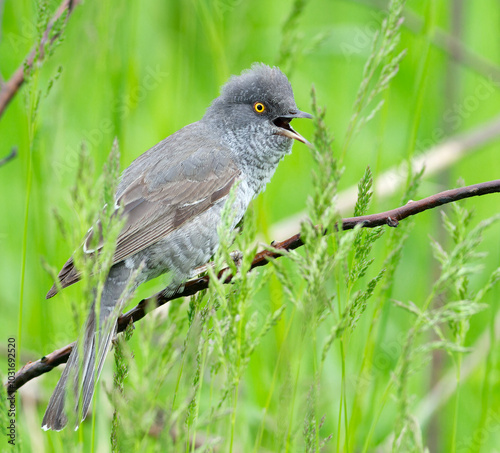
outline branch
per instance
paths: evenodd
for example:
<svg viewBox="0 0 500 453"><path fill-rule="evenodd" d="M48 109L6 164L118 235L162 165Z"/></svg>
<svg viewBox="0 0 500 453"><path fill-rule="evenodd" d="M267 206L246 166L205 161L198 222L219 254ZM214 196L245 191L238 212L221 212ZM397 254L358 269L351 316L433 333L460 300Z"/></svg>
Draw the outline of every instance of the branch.
<svg viewBox="0 0 500 453"><path fill-rule="evenodd" d="M443 142L432 146L424 152L412 158L410 166L417 172L423 170L423 178L446 170L469 154L478 150L500 137L500 115L466 132L457 134L448 138ZM406 176L408 172L408 165L406 161L398 165L391 167L382 173L378 175L373 185L373 190L379 201L385 199L394 194L406 183ZM295 231L300 222L307 218L307 211L301 211L271 226L271 237L292 235ZM357 183L338 193L338 198L336 202L336 207L341 214L352 211L357 201L358 190Z"/></svg>
<svg viewBox="0 0 500 453"><path fill-rule="evenodd" d="M383 225L397 227L400 221L406 218L439 206L463 199L494 193L500 193L500 179L487 182L445 191L418 201L411 201L401 207L388 211L376 214L342 219L342 230L353 229L357 224L365 228L371 228ZM138 305L117 319L117 332L124 331L128 324L136 322L145 317L147 313L174 299L189 296L208 288L210 278L206 275L187 281L183 289L173 294L167 295L166 290L161 291L150 297L140 301ZM16 391L27 382L41 375L50 371L55 367L67 361L71 352L74 342L43 357L35 362L29 362L18 371L13 379L5 385L10 395ZM274 250L265 250L258 253L254 258L251 265L251 269L268 264L270 260L283 256L285 252L301 247L303 243L299 233L283 241L271 244ZM233 275L228 275L224 281L225 285L231 282ZM221 270L220 276L229 269Z"/></svg>
<svg viewBox="0 0 500 453"><path fill-rule="evenodd" d="M63 0L63 1L48 24L39 44L34 46L22 64L17 69L8 81L2 84L0 92L0 118L7 106L16 94L25 81L25 71L28 71L32 68L38 53L39 61L43 60L45 45L51 46L61 33L54 33L51 37L50 34L54 25L66 11L67 13L66 21L74 8L81 0Z"/></svg>

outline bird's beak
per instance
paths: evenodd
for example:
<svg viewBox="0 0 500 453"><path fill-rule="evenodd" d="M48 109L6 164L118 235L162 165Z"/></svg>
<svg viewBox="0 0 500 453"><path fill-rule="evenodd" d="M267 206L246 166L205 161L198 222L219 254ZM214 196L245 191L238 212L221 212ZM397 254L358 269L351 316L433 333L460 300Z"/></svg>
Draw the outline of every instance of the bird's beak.
<svg viewBox="0 0 500 453"><path fill-rule="evenodd" d="M309 119L313 118L311 114L297 110L298 111L293 111L289 114L280 116L273 121L274 123L279 129L277 133L279 135L285 136L299 141L305 144L310 147L312 147L312 144L300 134L293 129L290 124L291 120L297 118L305 118Z"/></svg>

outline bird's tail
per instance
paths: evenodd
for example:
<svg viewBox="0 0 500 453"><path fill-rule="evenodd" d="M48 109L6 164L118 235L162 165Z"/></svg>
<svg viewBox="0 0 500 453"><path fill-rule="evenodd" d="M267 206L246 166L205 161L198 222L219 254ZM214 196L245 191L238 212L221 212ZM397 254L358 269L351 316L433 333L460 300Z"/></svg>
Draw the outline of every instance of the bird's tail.
<svg viewBox="0 0 500 453"><path fill-rule="evenodd" d="M76 429L80 422L84 420L88 412L94 392L96 381L99 377L103 367L106 356L111 346L111 342L116 332L116 321L121 312L126 299L126 295L130 293L129 281L133 273L123 262L115 265L111 268L103 289L100 304L99 315L99 326L96 330L96 319L95 300L86 322L81 338L74 346L62 375L51 397L41 425L44 430L52 429L59 432L67 423L67 417L65 413L65 404L67 384L70 377L74 382L75 405L76 415Z"/></svg>

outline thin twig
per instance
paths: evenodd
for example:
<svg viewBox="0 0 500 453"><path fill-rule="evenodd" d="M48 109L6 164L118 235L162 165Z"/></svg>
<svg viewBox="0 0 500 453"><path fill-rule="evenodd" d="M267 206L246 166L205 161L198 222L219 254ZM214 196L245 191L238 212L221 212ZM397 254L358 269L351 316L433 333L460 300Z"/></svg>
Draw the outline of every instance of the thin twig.
<svg viewBox="0 0 500 453"><path fill-rule="evenodd" d="M358 225L365 228L387 225L391 227L397 227L400 221L406 218L439 206L467 198L494 193L500 193L500 179L445 191L417 201L411 201L402 207L376 214L342 219L342 230L352 229ZM130 322L135 323L144 317L149 312L174 299L190 296L208 287L210 278L206 275L186 282L184 288L174 294L168 294L165 289L146 299L141 300L138 305L120 317L117 322L117 332L123 331ZM30 380L50 371L55 367L67 361L71 352L74 342L43 357L35 362L29 362L16 373L15 377L5 384L10 395ZM251 265L251 269L268 264L270 260L281 257L288 251L301 247L303 243L299 233L281 242L273 243L272 248L259 252L254 258ZM233 275L228 275L224 281L225 285L231 282ZM228 270L224 268L219 275L223 275Z"/></svg>
<svg viewBox="0 0 500 453"><path fill-rule="evenodd" d="M4 165L15 158L18 154L18 150L17 147L13 147L11 150L11 151L7 156L0 160L0 167Z"/></svg>
<svg viewBox="0 0 500 453"><path fill-rule="evenodd" d="M17 69L8 81L2 84L0 92L0 118L7 106L21 87L25 80L25 71L31 69L34 63L35 58L38 54L40 62L43 59L45 46L53 44L55 40L59 37L60 33L55 33L51 36L49 36L54 25L60 18L63 14L67 12L66 20L72 12L74 8L81 0L63 0L63 1L48 24L39 45L35 45L23 62Z"/></svg>

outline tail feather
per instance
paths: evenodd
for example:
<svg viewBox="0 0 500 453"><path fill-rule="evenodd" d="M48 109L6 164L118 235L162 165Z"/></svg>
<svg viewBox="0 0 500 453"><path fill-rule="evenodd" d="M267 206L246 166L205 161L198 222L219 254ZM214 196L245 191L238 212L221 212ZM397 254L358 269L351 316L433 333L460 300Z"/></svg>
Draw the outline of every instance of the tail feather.
<svg viewBox="0 0 500 453"><path fill-rule="evenodd" d="M116 334L116 321L122 310L123 303L123 299L115 304L112 311L101 317L99 332L93 336L91 354L87 366L83 366L82 386L79 393L82 398L82 420L85 418L89 410L95 390L95 384L101 373L108 353L111 348L112 340ZM108 308L103 307L101 302L101 310ZM97 349L96 346L96 336L98 340Z"/></svg>
<svg viewBox="0 0 500 453"><path fill-rule="evenodd" d="M95 389L95 384L102 371L106 356L111 347L113 337L116 333L116 321L127 298L123 293L133 272L122 263L118 263L111 268L102 293L99 312L99 328L96 333L96 318L95 301L93 304L86 322L81 341L75 344L66 366L50 400L41 427L46 430L50 429L60 431L67 423L67 417L65 413L65 398L68 380L70 375L74 375L75 408L77 415L76 428L87 416ZM81 344L82 359L79 361L78 343Z"/></svg>
<svg viewBox="0 0 500 453"><path fill-rule="evenodd" d="M63 429L67 423L67 417L64 411L65 399L65 392L67 383L71 370L75 369L78 365L78 356L76 343L75 343L66 365L54 391L51 397L42 422L42 429L47 430L51 429L55 431L59 431Z"/></svg>

